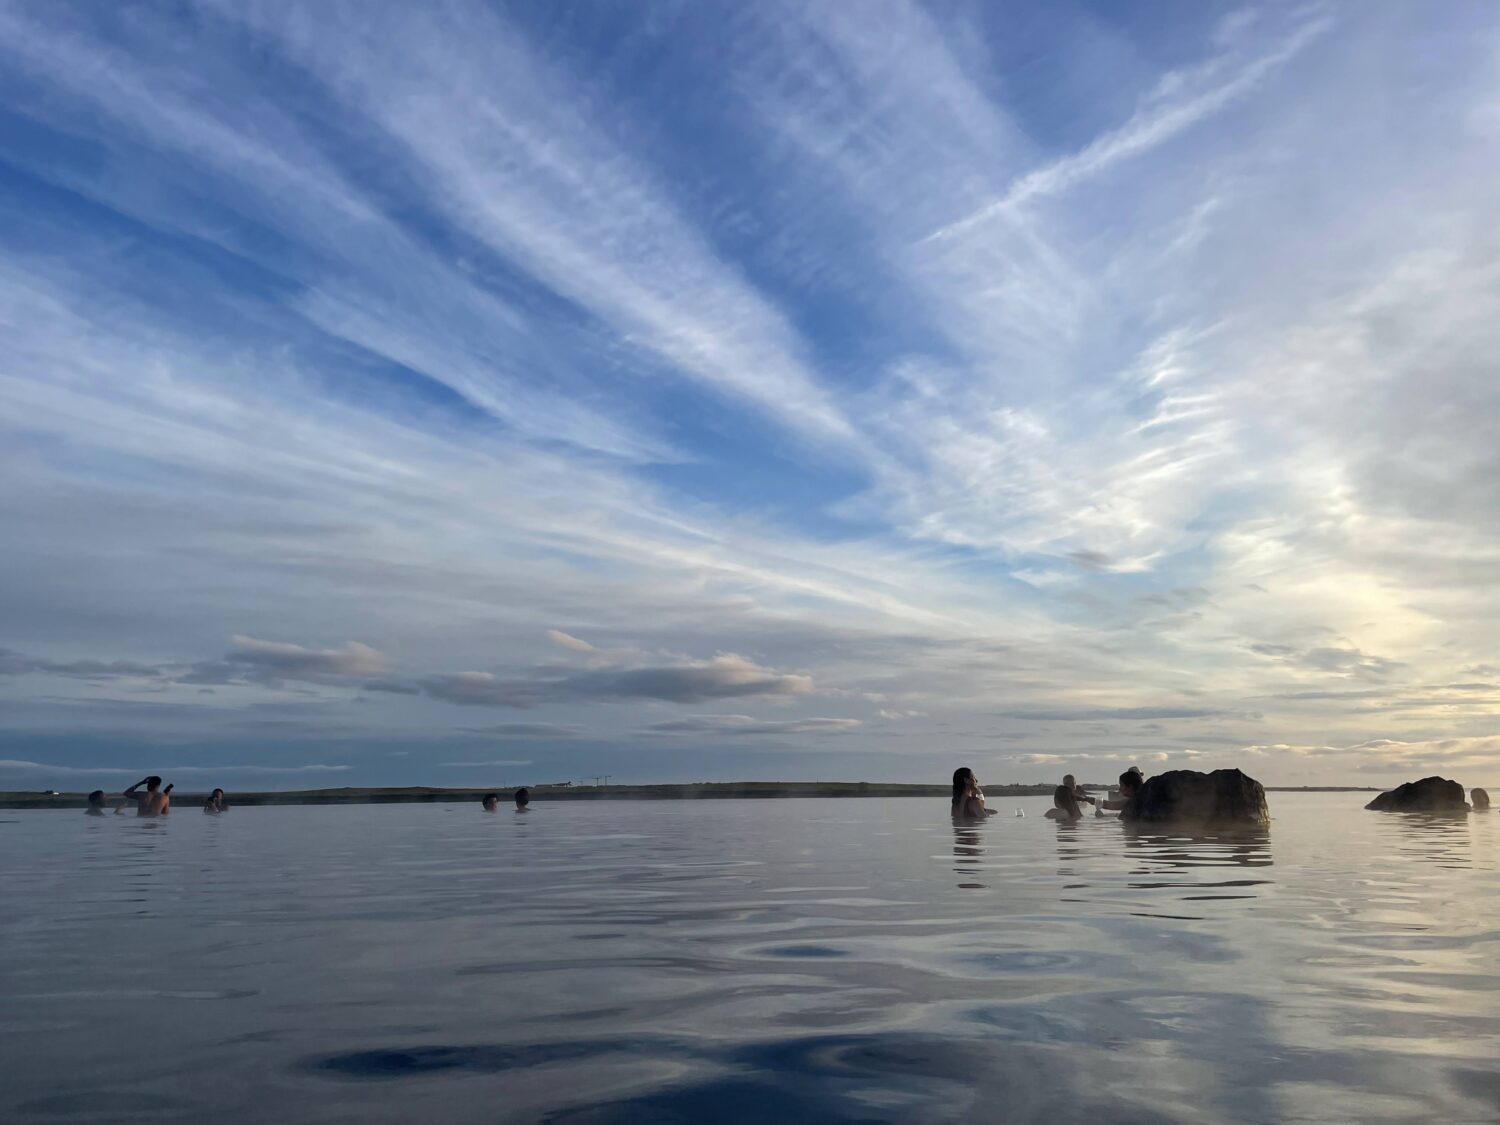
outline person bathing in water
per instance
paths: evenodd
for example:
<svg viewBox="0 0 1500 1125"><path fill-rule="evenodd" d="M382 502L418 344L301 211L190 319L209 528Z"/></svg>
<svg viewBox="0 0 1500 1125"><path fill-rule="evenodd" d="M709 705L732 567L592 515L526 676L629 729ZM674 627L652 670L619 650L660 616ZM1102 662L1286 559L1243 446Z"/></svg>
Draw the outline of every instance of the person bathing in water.
<svg viewBox="0 0 1500 1125"><path fill-rule="evenodd" d="M170 793L174 785L169 784L163 791L160 787L162 779L158 776L151 775L134 784L123 793L124 800L136 803L138 817L154 817L167 815L170 810ZM142 786L146 786L146 792L137 794L136 790Z"/></svg>
<svg viewBox="0 0 1500 1125"><path fill-rule="evenodd" d="M1047 811L1044 815L1049 819L1061 821L1075 821L1082 818L1080 802L1096 804L1095 798L1088 795L1076 782L1072 774L1065 776L1061 785L1054 790L1054 808Z"/></svg>
<svg viewBox="0 0 1500 1125"><path fill-rule="evenodd" d="M996 810L990 810L986 807L985 798L977 778L969 767L961 767L953 774L953 791L951 807L951 815L956 820L981 821L996 814Z"/></svg>
<svg viewBox="0 0 1500 1125"><path fill-rule="evenodd" d="M1111 792L1106 800L1101 803L1102 808L1108 810L1120 810L1127 806L1139 791L1144 782L1144 777L1139 768L1133 766L1119 776L1118 782L1119 788Z"/></svg>
<svg viewBox="0 0 1500 1125"><path fill-rule="evenodd" d="M228 806L225 801L225 794L222 788L213 789L204 806L203 811L208 814L217 814L226 811Z"/></svg>

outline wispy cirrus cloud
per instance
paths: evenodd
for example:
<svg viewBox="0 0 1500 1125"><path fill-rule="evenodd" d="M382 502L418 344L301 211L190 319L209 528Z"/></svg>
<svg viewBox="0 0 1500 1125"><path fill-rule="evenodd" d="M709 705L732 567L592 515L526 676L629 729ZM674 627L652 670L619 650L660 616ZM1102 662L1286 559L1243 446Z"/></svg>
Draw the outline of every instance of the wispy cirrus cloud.
<svg viewBox="0 0 1500 1125"><path fill-rule="evenodd" d="M0 648L0 675L48 674L89 679L150 679L186 684L229 684L249 680L273 685L285 680L320 683L345 681L386 673L390 668L384 655L370 646L352 641L337 649L314 649L291 643L269 641L236 634L232 649L220 659L187 665L151 664L137 661L88 659L60 661L32 657Z"/></svg>
<svg viewBox="0 0 1500 1125"><path fill-rule="evenodd" d="M863 725L861 720L842 718L814 717L784 720L764 720L745 715L729 714L725 715L698 715L651 724L642 731L649 735L720 735L772 737L776 736L846 734L856 731Z"/></svg>
<svg viewBox="0 0 1500 1125"><path fill-rule="evenodd" d="M487 672L467 672L429 677L422 687L432 697L456 704L524 708L555 701L596 702L639 700L658 700L673 703L690 703L756 696L796 696L812 691L812 677L766 669L736 654L724 654L705 661L581 671L538 670L527 679L506 679Z"/></svg>
<svg viewBox="0 0 1500 1125"><path fill-rule="evenodd" d="M106 679L126 677L155 678L163 673L158 666L123 660L50 660L32 657L7 649L0 649L0 675L23 675L35 673L92 679Z"/></svg>
<svg viewBox="0 0 1500 1125"><path fill-rule="evenodd" d="M169 778L173 775L222 774L235 774L255 776L273 776L344 772L352 768L347 764L330 764L312 763L282 766L276 765L233 763L205 765L185 765L118 767L112 766L78 766L18 759L0 759L0 771L33 775L39 774L65 776L142 776L151 771Z"/></svg>
<svg viewBox="0 0 1500 1125"><path fill-rule="evenodd" d="M1062 753L1029 753L1009 756L1010 760L1033 766L1063 766L1080 761L1093 764L1102 770L1105 763L1144 762L1159 764L1171 763L1175 757L1181 759L1176 768L1192 768L1193 760L1202 756L1201 752L1192 750L1182 750L1174 752L1152 751L1132 755L1130 753L1090 751Z"/></svg>
<svg viewBox="0 0 1500 1125"><path fill-rule="evenodd" d="M376 649L362 643L351 641L336 649L312 649L292 643L269 641L237 634L233 637L234 647L224 658L226 663L247 668L254 674L274 678L315 679L329 677L341 679L381 675L390 669L386 657Z"/></svg>
<svg viewBox="0 0 1500 1125"><path fill-rule="evenodd" d="M587 729L579 724L570 724L535 722L511 722L494 724L482 727L464 728L463 733L485 738L495 738L540 741L572 741L587 737Z"/></svg>
<svg viewBox="0 0 1500 1125"><path fill-rule="evenodd" d="M557 293L589 310L637 347L647 348L680 373L767 410L797 430L847 443L854 431L801 355L798 337L779 310L748 284L679 213L669 191L604 129L572 110L587 94L538 54L525 49L518 36L496 13L474 5L419 19L387 8L372 23L371 12L344 8L328 13L331 28L231 9L303 65L324 78L336 95L365 114L435 188L427 202L493 252L518 261ZM454 116L446 107L466 103L471 112Z"/></svg>
<svg viewBox="0 0 1500 1125"><path fill-rule="evenodd" d="M1390 739L1373 739L1346 745L1280 744L1245 747L1245 752L1254 756L1283 755L1314 759L1340 759L1345 763L1355 763L1368 772L1426 769L1494 768L1500 757L1500 736L1480 735L1414 740Z"/></svg>
<svg viewBox="0 0 1500 1125"><path fill-rule="evenodd" d="M274 730L279 737L473 746L473 706L525 707L534 724L498 724L584 767L601 742L680 771L682 741L755 732L808 771L839 728L838 761L910 775L935 769L946 739L1104 764L1111 755L1226 764L1245 747L1297 746L1308 729L1348 758L1269 750L1251 757L1302 781L1331 769L1409 767L1381 746L1483 738L1499 707L1477 684L1498 639L1495 414L1497 133L1493 14L1337 6L1112 18L1053 4L1026 22L887 0L871 11L789 5L601 13L612 34L585 34L553 9L454 3L433 14L359 5L146 7L122 22L95 11L24 2L0 6L0 71L20 128L0 189L0 500L3 739L85 739L112 727L167 747ZM776 707L774 718L699 715L740 698ZM607 701L611 739L594 740L590 708ZM998 759L1042 777L1058 762Z"/></svg>
<svg viewBox="0 0 1500 1125"><path fill-rule="evenodd" d="M47 170L66 186L154 226L216 245L280 273L292 275L307 288L288 307L315 327L439 383L532 439L560 441L635 460L677 456L658 438L631 427L624 413L593 411L573 396L517 376L517 366L543 367L559 383L562 367L596 345L571 335L541 345L513 308L382 214L381 205L319 150L286 109L252 95L227 67L215 77L179 67L141 65L151 52L181 41L181 29L164 20L143 20L131 49L66 31L9 7L0 17L9 57L24 69L59 81L74 103L88 106L89 115L67 114L67 122L107 150L133 146L121 159L152 152L161 163L185 163L197 171L197 191L215 196L210 212L226 205L252 223L278 231L280 245L296 245L300 252L291 258L268 253L265 242L192 206L175 206L163 194L120 183L94 184L61 168ZM239 82L241 108L250 118L213 112L218 95ZM59 106L42 100L28 107L43 118L59 113Z"/></svg>
<svg viewBox="0 0 1500 1125"><path fill-rule="evenodd" d="M1174 707L1153 707L1084 708L1041 710L1020 710L1006 713L1007 717L1034 722L1080 722L1108 720L1202 719L1223 716L1225 712L1210 709Z"/></svg>
<svg viewBox="0 0 1500 1125"><path fill-rule="evenodd" d="M933 239L956 238L978 225L1041 197L1056 195L1085 180L1102 175L1121 162L1139 157L1214 116L1249 94L1328 31L1335 22L1325 13L1305 17L1290 33L1263 52L1244 59L1244 45L1235 43L1223 54L1186 70L1173 71L1163 76L1142 106L1122 126L1092 140L1082 149L1019 176L1001 198L991 202L977 212L928 236Z"/></svg>
<svg viewBox="0 0 1500 1125"><path fill-rule="evenodd" d="M488 759L479 761L465 761L443 762L438 764L446 768L508 767L529 765L533 764L529 759Z"/></svg>
<svg viewBox="0 0 1500 1125"><path fill-rule="evenodd" d="M1383 679L1402 668L1400 663L1378 656L1366 654L1357 648L1333 645L1324 645L1302 648L1296 646L1261 642L1248 646L1256 654L1302 668L1356 678Z"/></svg>

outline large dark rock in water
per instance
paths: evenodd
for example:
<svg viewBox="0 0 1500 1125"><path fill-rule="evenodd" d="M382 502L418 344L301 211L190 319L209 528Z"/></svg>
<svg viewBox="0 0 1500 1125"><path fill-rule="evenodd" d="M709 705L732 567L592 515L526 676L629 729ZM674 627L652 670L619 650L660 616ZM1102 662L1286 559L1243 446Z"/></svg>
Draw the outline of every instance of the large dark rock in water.
<svg viewBox="0 0 1500 1125"><path fill-rule="evenodd" d="M1379 811L1446 812L1467 812L1469 808L1463 787L1455 781L1433 776L1403 784L1393 790L1382 793L1366 805L1367 809Z"/></svg>
<svg viewBox="0 0 1500 1125"><path fill-rule="evenodd" d="M1149 778L1120 815L1122 820L1143 823L1163 823L1170 822L1212 825L1265 827L1269 824L1269 814L1263 786L1237 769L1220 769L1210 773L1188 770L1174 770Z"/></svg>

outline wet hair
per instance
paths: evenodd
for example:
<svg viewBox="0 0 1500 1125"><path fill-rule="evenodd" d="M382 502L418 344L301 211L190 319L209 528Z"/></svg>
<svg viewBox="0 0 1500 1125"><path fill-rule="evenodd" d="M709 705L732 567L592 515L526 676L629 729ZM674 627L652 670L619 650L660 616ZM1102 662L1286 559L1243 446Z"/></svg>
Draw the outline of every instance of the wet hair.
<svg viewBox="0 0 1500 1125"><path fill-rule="evenodd" d="M216 787L210 794L210 799L216 796L219 797L224 797L224 789Z"/></svg>
<svg viewBox="0 0 1500 1125"><path fill-rule="evenodd" d="M1118 783L1122 793L1127 790L1138 790L1144 783L1143 774L1137 769L1133 767L1119 775Z"/></svg>
<svg viewBox="0 0 1500 1125"><path fill-rule="evenodd" d="M160 787L162 780L160 776L152 775L146 778L146 786L149 791L153 791Z"/></svg>
<svg viewBox="0 0 1500 1125"><path fill-rule="evenodd" d="M492 792L484 795L481 802L484 806L488 807L491 802L498 804L499 797L497 793Z"/></svg>
<svg viewBox="0 0 1500 1125"><path fill-rule="evenodd" d="M103 790L95 790L89 793L87 800L90 807L99 808L104 807L105 801L105 795Z"/></svg>
<svg viewBox="0 0 1500 1125"><path fill-rule="evenodd" d="M1072 817L1082 816L1073 787L1066 785L1059 785L1054 792L1054 803L1057 808L1066 812Z"/></svg>
<svg viewBox="0 0 1500 1125"><path fill-rule="evenodd" d="M953 773L953 783L952 806L954 811L958 811L967 795L969 785L974 781L974 775L971 767L960 767Z"/></svg>
<svg viewBox="0 0 1500 1125"><path fill-rule="evenodd" d="M529 803L529 791L525 786L516 790L514 794L514 801L517 807L526 807Z"/></svg>

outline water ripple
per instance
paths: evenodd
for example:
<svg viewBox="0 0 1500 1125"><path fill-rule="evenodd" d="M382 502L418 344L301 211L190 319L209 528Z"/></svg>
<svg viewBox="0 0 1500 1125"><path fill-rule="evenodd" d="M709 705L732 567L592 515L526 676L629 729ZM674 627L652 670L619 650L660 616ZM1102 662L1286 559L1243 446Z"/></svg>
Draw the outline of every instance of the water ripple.
<svg viewBox="0 0 1500 1125"><path fill-rule="evenodd" d="M1130 828L1111 818L1064 826L1033 815L956 829L928 802L871 800L540 804L525 818L489 818L468 807L414 806L236 809L233 816L158 823L41 811L7 815L0 869L8 905L0 914L0 1116L8 1120L413 1120L551 1122L930 1122L963 1120L1152 1122L1494 1120L1500 1108L1493 1058L1500 1054L1500 818L1419 818L1364 813L1357 795L1275 796L1271 830L1203 836Z"/></svg>

